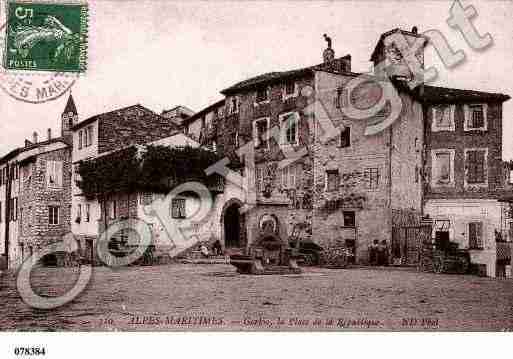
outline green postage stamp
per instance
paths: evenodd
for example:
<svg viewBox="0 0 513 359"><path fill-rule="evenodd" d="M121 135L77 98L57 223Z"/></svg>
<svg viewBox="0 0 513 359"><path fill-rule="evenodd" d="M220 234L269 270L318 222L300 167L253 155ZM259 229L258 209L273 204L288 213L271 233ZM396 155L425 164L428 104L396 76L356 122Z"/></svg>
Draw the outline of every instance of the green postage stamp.
<svg viewBox="0 0 513 359"><path fill-rule="evenodd" d="M6 36L4 56L4 68L10 70L52 71L59 72L82 72L86 71L87 54L88 6L84 3L32 2L25 1L7 1L7 13Z"/></svg>

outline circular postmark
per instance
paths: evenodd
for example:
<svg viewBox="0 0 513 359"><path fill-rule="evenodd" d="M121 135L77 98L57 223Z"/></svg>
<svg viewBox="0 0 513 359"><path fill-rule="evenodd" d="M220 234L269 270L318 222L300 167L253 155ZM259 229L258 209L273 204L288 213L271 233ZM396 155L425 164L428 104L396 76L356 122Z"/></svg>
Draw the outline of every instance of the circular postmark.
<svg viewBox="0 0 513 359"><path fill-rule="evenodd" d="M0 72L0 87L8 94L12 97L18 100L31 103L41 103L57 99L65 93L73 86L78 76L73 74L55 73L40 73L34 74L33 72L23 71L10 72L1 67Z"/></svg>

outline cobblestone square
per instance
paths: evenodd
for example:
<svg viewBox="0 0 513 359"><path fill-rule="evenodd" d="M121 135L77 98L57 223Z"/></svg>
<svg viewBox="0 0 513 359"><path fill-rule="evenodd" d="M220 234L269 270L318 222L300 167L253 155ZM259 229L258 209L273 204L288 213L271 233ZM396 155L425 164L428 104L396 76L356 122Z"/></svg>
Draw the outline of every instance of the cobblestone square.
<svg viewBox="0 0 513 359"><path fill-rule="evenodd" d="M333 269L309 268L299 275L254 276L237 274L231 265L194 265L176 264L147 267L127 267L115 271L105 267L94 267L91 282L84 292L72 302L58 309L47 311L33 309L24 304L17 292L14 274L3 274L1 281L0 329L6 331L20 330L95 331L244 330L513 330L513 282L509 280L497 280L467 275L438 275L430 273L419 273L412 269L376 268ZM61 293L72 285L77 276L77 268L37 268L32 275L33 286L40 294L53 295Z"/></svg>

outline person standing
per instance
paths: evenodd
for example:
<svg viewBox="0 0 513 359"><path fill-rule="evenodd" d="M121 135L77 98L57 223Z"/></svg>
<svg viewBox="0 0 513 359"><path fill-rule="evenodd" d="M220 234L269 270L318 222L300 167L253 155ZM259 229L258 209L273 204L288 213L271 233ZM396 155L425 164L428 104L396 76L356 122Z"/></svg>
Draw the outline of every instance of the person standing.
<svg viewBox="0 0 513 359"><path fill-rule="evenodd" d="M378 240L373 240L373 242L369 247L369 261L370 265L377 265L377 260Z"/></svg>

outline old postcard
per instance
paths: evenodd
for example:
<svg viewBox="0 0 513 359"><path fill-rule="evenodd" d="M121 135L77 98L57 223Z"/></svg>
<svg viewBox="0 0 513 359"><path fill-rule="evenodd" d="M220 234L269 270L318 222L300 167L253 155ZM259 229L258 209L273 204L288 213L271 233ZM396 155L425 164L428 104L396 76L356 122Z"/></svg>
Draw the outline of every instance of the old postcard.
<svg viewBox="0 0 513 359"><path fill-rule="evenodd" d="M177 1L1 0L0 17L0 330L77 332L258 331L324 332L329 331L513 331L513 107L510 97L513 92L513 3L509 1L479 1L181 2ZM15 346L9 355L47 357L45 345Z"/></svg>

